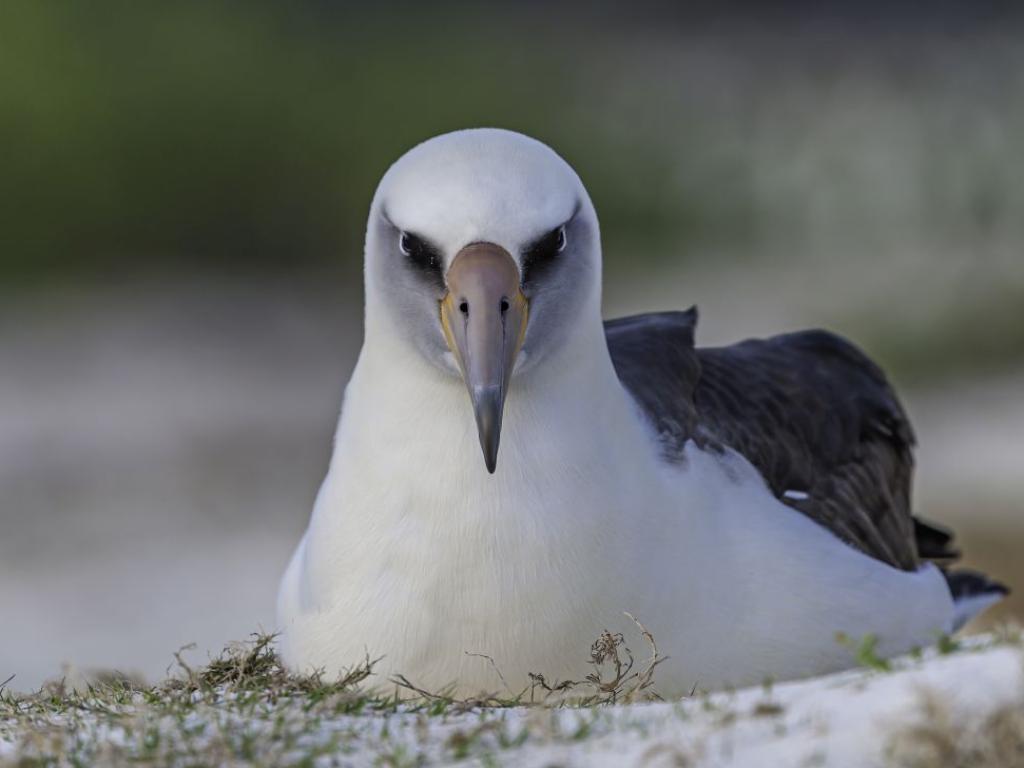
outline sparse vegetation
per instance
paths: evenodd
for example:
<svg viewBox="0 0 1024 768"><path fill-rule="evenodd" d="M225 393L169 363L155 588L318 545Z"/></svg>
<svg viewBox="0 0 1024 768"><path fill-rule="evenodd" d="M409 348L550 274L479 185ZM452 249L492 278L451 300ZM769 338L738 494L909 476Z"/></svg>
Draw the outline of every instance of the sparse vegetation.
<svg viewBox="0 0 1024 768"><path fill-rule="evenodd" d="M635 622L651 653L644 662L637 662L622 636L604 632L591 646L592 673L583 680L550 683L539 673L530 688L513 695L493 694L465 700L421 689L399 675L388 689L367 687L377 661L370 655L336 679L292 674L281 666L271 635L255 635L247 642L232 645L202 667L177 654L177 673L157 685L147 685L114 672L76 689L59 680L28 696L0 687L0 765L371 765L400 768L466 761L473 765L547 764L600 743L633 743L637 760L650 765L699 765L712 739L736 740L741 733L764 733L777 740L809 726L799 707L838 684L812 681L781 688L770 682L746 692L694 696L674 703L658 703L653 674L663 660L652 635ZM1024 683L1018 696L972 718L956 712L939 691L921 687L919 712L884 741L885 758L896 768L1024 766ZM925 651L916 657L883 665L892 675L845 678L842 684L862 697L864 686L923 671L930 662L954 663L1021 643L1018 631L1002 630L984 641ZM849 643L864 665L874 670L881 669L874 638ZM642 708L621 705L630 702L654 702Z"/></svg>
<svg viewBox="0 0 1024 768"><path fill-rule="evenodd" d="M878 637L869 633L856 640L841 632L836 634L837 642L849 648L854 654L856 661L860 666L882 672L891 671L892 667L889 660L879 655L877 651Z"/></svg>
<svg viewBox="0 0 1024 768"><path fill-rule="evenodd" d="M652 635L633 618L652 653L639 671L622 635L603 632L590 649L593 671L581 681L565 680L549 686L541 672L531 676L534 684L515 695L495 693L464 699L418 687L402 674L392 678L393 690L364 686L380 659L367 658L333 680L321 674L297 675L284 668L275 650L273 634L254 634L248 642L232 644L201 668L185 660L185 648L175 654L178 673L153 687L117 673L103 673L79 689L59 680L25 696L0 687L0 760L5 741L26 765L156 762L215 764L307 765L319 757L344 754L371 730L379 744L373 759L381 766L423 765L428 756L408 743L423 736L428 723L476 713L481 719L470 726L461 721L449 729L432 756L458 760L480 753L519 748L530 736L528 726L508 726L498 713L506 709L590 708L624 702L660 699L653 691L653 671L663 661ZM594 721L585 715L566 727L552 720L545 731L550 738L579 742L591 734Z"/></svg>
<svg viewBox="0 0 1024 768"><path fill-rule="evenodd" d="M601 214L608 268L621 277L669 263L755 265L787 270L786 284L814 274L820 321L853 333L902 381L926 382L961 371L1011 371L1024 357L1019 249L1024 191L1018 167L1022 151L1021 47L1004 24L981 25L955 41L924 24L894 38L858 32L823 49L809 17L749 27L745 14L725 15L722 29L741 33L733 45L700 24L666 23L612 4L594 18L564 8L434 3L429 10L388 4L218 3L134 4L111 0L85 5L13 1L0 6L0 128L8 150L0 180L0 286L44 285L151 273L191 274L337 270L349 281L358 274L367 203L380 174L401 152L434 133L474 125L503 125L533 134L557 147L580 170Z"/></svg>
<svg viewBox="0 0 1024 768"><path fill-rule="evenodd" d="M635 623L643 638L650 645L651 655L641 670L633 671L635 660L621 633L614 634L604 631L591 646L590 658L594 670L582 681L562 681L549 683L542 674L532 673L531 701L538 688L544 692L544 701L574 702L581 706L623 703L629 703L645 699L662 700L653 690L655 668L667 659L659 654L655 639L645 626L627 612L628 617ZM606 665L612 670L611 676L606 679L602 673ZM581 690L585 691L580 699Z"/></svg>

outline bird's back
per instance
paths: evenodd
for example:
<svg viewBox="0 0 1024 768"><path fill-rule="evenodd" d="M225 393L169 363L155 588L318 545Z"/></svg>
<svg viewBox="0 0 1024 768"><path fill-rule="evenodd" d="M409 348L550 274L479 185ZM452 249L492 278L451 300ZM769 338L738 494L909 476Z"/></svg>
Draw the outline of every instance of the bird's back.
<svg viewBox="0 0 1024 768"><path fill-rule="evenodd" d="M847 543L876 558L907 571L918 567L922 553L937 559L954 556L942 531L913 519L910 506L914 435L905 413L881 369L853 345L831 332L812 330L714 348L695 348L696 311L654 313L606 322L606 338L617 374L657 429L667 461L680 457L689 439L709 451L736 450L757 469L776 498L814 519ZM927 553L919 552L918 539L928 540Z"/></svg>

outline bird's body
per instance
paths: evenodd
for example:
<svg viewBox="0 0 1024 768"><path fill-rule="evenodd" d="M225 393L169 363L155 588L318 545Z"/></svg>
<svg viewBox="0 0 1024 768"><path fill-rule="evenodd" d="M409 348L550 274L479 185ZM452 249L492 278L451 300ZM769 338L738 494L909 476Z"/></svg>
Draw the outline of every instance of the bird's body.
<svg viewBox="0 0 1024 768"><path fill-rule="evenodd" d="M551 151L517 134L483 130L430 141L392 169L375 198L368 238L366 341L346 392L331 464L310 523L282 581L278 608L285 660L295 668L338 671L372 655L383 678L398 673L429 689L449 686L471 693L500 687L491 659L512 687L524 687L529 673L579 680L587 671L588 647L601 630L628 630L627 610L649 627L667 660L658 669L658 689L668 694L815 674L851 664L851 651L836 641L836 633L878 636L882 653L902 652L953 629L956 618L952 593L940 568L918 559L900 457L909 454L909 427L881 421L878 446L870 428L878 398L857 391L864 408L822 383L821 368L829 363L812 355L808 376L789 383L789 404L741 395L744 380L764 393L765 364L693 350L693 315L602 325L599 282L592 269L555 265L564 282L527 291L530 320L522 350L505 350L519 365L507 378L500 462L491 474L479 459L481 446L493 462L476 398L472 335L477 303L462 308L468 342L446 329L458 369L444 351L432 359L432 337L416 338L406 324L417 308L396 310L384 273L370 259L388 230L375 231L374 214L409 220L395 225L407 254L406 230L448 216L450 241L434 234L450 285L437 287L443 323L452 323L442 303L457 292L452 265L472 242L498 243L503 254L532 252L507 221L548 215L544 227L561 226L560 254L568 234L598 256L596 221L581 185L551 160ZM853 413L836 428L821 424L821 444L806 446L826 467L779 469L773 434L785 445L782 426L744 432L744 420L779 407ZM433 199L410 207L416 179L427 168L446 172ZM858 460L891 487L866 499L859 489ZM492 192L511 156L510 190ZM546 188L553 178L570 192L563 200ZM567 274L582 296L567 299ZM406 196L404 213L383 209ZM528 265L525 255L517 263L525 287ZM856 510L843 500L849 494L865 502ZM806 481L798 488L778 486L793 477ZM535 342L538 327L556 342ZM503 288L501 319L512 295ZM537 182L539 202L525 196Z"/></svg>

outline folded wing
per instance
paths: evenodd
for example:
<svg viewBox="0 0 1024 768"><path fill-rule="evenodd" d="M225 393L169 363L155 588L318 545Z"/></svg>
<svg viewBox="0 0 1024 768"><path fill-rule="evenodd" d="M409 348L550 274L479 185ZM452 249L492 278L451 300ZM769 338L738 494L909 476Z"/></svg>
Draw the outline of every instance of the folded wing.
<svg viewBox="0 0 1024 768"><path fill-rule="evenodd" d="M834 334L816 329L716 348L695 348L696 310L656 313L607 321L605 334L618 376L657 428L667 460L678 460L688 439L707 450L734 449L752 463L777 499L822 524L847 543L882 561L907 571L917 567L922 558L948 562L956 557L948 532L913 518L910 505L914 434L900 403L881 370L856 347Z"/></svg>

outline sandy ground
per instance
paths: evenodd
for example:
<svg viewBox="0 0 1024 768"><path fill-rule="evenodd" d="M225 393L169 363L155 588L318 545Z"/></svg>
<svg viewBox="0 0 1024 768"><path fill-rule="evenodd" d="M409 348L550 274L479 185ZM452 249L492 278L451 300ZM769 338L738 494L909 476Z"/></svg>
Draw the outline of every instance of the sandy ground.
<svg viewBox="0 0 1024 768"><path fill-rule="evenodd" d="M127 695L93 694L69 707L50 699L35 711L28 705L0 712L0 763L24 761L114 765L155 764L394 766L470 765L475 766L698 767L758 766L840 768L933 768L970 765L975 768L1018 766L1024 739L1024 675L1019 638L994 642L990 639L949 654L897 660L891 669L859 670L801 681L666 701L580 708L535 706L485 707L440 702L396 705L384 698L378 705L352 692L305 695L299 692L268 695L264 684L253 690L211 685L177 696L167 690Z"/></svg>
<svg viewBox="0 0 1024 768"><path fill-rule="evenodd" d="M329 281L239 283L226 280L199 285L154 283L81 293L50 294L7 302L0 310L0 607L6 629L0 636L0 680L16 673L15 688L28 689L59 672L62 661L86 668L113 667L155 678L162 674L176 648L195 641L200 649L215 649L260 627L272 630L275 584L303 528L326 463L343 386L358 350L362 314L357 289ZM1024 423L1023 372L984 381L955 382L904 395L921 440L918 505L929 517L958 527L972 563L1024 586L1024 567L1018 561L1024 476L1019 470ZM715 341L795 326L811 314L796 305L788 312L766 302L748 306L746 323L715 300L705 303L702 339ZM655 290L613 290L609 311L686 305ZM675 295L716 295L713 283L694 279Z"/></svg>

